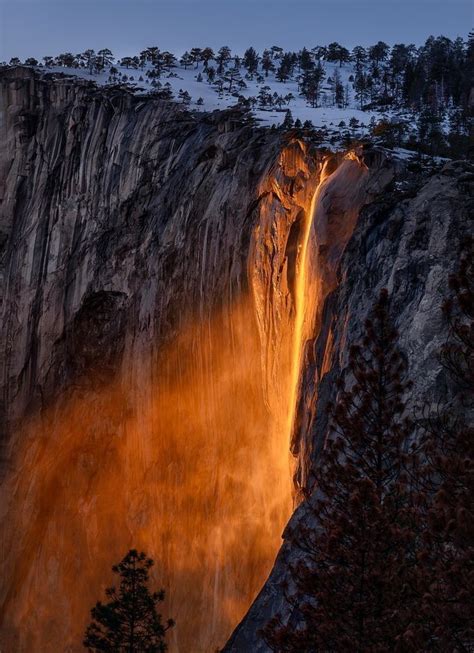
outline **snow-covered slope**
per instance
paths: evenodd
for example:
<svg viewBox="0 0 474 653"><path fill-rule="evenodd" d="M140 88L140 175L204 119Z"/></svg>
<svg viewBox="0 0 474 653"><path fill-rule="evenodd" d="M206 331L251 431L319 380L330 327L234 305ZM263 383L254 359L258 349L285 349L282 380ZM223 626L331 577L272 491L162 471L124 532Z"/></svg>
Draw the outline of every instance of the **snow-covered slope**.
<svg viewBox="0 0 474 653"><path fill-rule="evenodd" d="M247 87L228 93L226 83L221 93L208 80L202 64L185 68L179 65L162 74L158 81L161 86L169 83L176 99L180 90L187 91L191 97L189 108L193 110L211 111L237 105L238 96L256 99L252 109L255 116L263 126L281 125L289 108L294 120L298 119L302 122L311 121L315 128L328 130L328 138L347 130L353 136L366 134L371 125L382 120L403 120L409 124L413 124L414 116L404 112L368 110L361 111L356 100L353 85L354 67L349 63L340 67L338 63L324 62L325 78L317 107L312 107L300 93L296 78L283 82L277 81L274 72L265 77L255 75L251 77L247 74L245 68L241 67L239 72ZM136 88L138 92L149 92L155 89L147 74L153 68L149 65L138 69L125 68L116 64L117 72L113 78L114 83L123 81ZM42 71L75 75L105 85L111 83L111 78L108 68L100 73L90 74L88 70L83 68L67 68L55 66ZM331 83L337 69L346 92L347 107L341 108L334 105ZM277 95L288 99L278 107L264 108L257 100L262 87L268 87L267 93L272 96Z"/></svg>

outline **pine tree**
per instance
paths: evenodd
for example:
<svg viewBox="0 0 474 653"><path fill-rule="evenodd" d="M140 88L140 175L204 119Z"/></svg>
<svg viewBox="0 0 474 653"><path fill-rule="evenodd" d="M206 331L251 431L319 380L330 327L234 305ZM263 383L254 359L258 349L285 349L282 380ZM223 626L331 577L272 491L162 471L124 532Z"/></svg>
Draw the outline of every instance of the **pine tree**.
<svg viewBox="0 0 474 653"><path fill-rule="evenodd" d="M227 69L222 79L228 84L227 90L230 94L238 85L239 87L242 81L239 67L236 64L234 67Z"/></svg>
<svg viewBox="0 0 474 653"><path fill-rule="evenodd" d="M271 88L268 86L261 86L258 96L258 100L259 106L263 108L268 106L272 106L273 102L273 98L270 92Z"/></svg>
<svg viewBox="0 0 474 653"><path fill-rule="evenodd" d="M370 47L368 51L369 55L369 58L377 64L386 59L390 50L389 46L385 43L379 40L374 46Z"/></svg>
<svg viewBox="0 0 474 653"><path fill-rule="evenodd" d="M303 75L301 85L301 93L310 104L313 107L317 107L322 84L325 77L324 69L321 63L318 63L314 69L306 70Z"/></svg>
<svg viewBox="0 0 474 653"><path fill-rule="evenodd" d="M120 586L118 590L114 587L107 588L106 593L109 600L105 605L99 601L91 611L93 620L87 628L83 644L91 652L108 651L134 653L164 653L167 649L165 639L166 631L175 624L169 619L166 626L162 625L161 616L156 612L157 604L164 600L164 590L151 593L147 586L149 579L149 570L154 562L144 554L131 549L119 564L112 567L113 572L120 576Z"/></svg>
<svg viewBox="0 0 474 653"><path fill-rule="evenodd" d="M284 97L275 92L274 92L272 96L272 104L278 106L280 110L285 103L285 101Z"/></svg>
<svg viewBox="0 0 474 653"><path fill-rule="evenodd" d="M145 64L147 62L155 66L159 61L160 51L159 47L155 46L150 46L140 53L140 57Z"/></svg>
<svg viewBox="0 0 474 653"><path fill-rule="evenodd" d="M329 80L328 78L328 83L330 84L332 91L332 97L333 105L340 107L344 107L344 87L342 83L340 72L336 69L334 72L334 76Z"/></svg>
<svg viewBox="0 0 474 653"><path fill-rule="evenodd" d="M193 64L193 59L188 51L185 51L180 61L181 65L183 66L186 71L188 69L187 68Z"/></svg>
<svg viewBox="0 0 474 653"><path fill-rule="evenodd" d="M367 97L367 77L362 71L361 73L357 73L354 82L355 97L359 101L361 110L362 110L365 101Z"/></svg>
<svg viewBox="0 0 474 653"><path fill-rule="evenodd" d="M202 59L204 63L204 69L206 69L207 70L209 63L210 60L214 59L215 55L213 49L209 47L206 47L202 50L201 55Z"/></svg>
<svg viewBox="0 0 474 653"><path fill-rule="evenodd" d="M232 57L230 48L227 46L223 46L219 49L216 60L218 65L217 72L221 75L223 71Z"/></svg>
<svg viewBox="0 0 474 653"><path fill-rule="evenodd" d="M179 99L184 106L187 107L190 105L191 100L191 96L187 90L179 89L178 96Z"/></svg>
<svg viewBox="0 0 474 653"><path fill-rule="evenodd" d="M276 77L278 81L283 82L287 81L290 77L292 73L293 69L293 65L292 58L290 53L285 53L280 60L280 64L278 68L276 73Z"/></svg>
<svg viewBox="0 0 474 653"><path fill-rule="evenodd" d="M362 71L367 60L367 53L365 49L361 46L355 46L352 51L352 60L354 61L355 67L356 72L362 72Z"/></svg>
<svg viewBox="0 0 474 653"><path fill-rule="evenodd" d="M123 57L120 61L120 66L124 67L128 69L129 68L134 67L134 61L132 57Z"/></svg>
<svg viewBox="0 0 474 653"><path fill-rule="evenodd" d="M173 53L167 51L163 51L160 56L161 62L161 63L165 68L169 69L176 66L177 64L177 60Z"/></svg>
<svg viewBox="0 0 474 653"><path fill-rule="evenodd" d="M273 45L270 49L271 54L273 59L281 59L283 55L284 51L280 46Z"/></svg>
<svg viewBox="0 0 474 653"><path fill-rule="evenodd" d="M212 84L214 82L216 74L216 71L214 67L212 66L208 66L206 69L206 73L208 81L208 82Z"/></svg>
<svg viewBox="0 0 474 653"><path fill-rule="evenodd" d="M58 65L66 67L76 67L76 59L75 55L69 52L59 54L56 58L56 61ZM94 68L100 69L102 65L102 58L94 57Z"/></svg>
<svg viewBox="0 0 474 653"><path fill-rule="evenodd" d="M293 118L291 111L288 109L286 112L284 122L283 120L282 126L281 126L283 130L288 130L292 129L294 125Z"/></svg>
<svg viewBox="0 0 474 653"><path fill-rule="evenodd" d="M339 62L340 67L344 63L350 60L350 54L348 50L336 42L334 42L328 45L326 55L326 60L333 62Z"/></svg>
<svg viewBox="0 0 474 653"><path fill-rule="evenodd" d="M117 81L117 78L119 73L118 69L114 66L111 66L109 70L109 79L112 83L113 82Z"/></svg>
<svg viewBox="0 0 474 653"><path fill-rule="evenodd" d="M173 90L171 85L168 81L163 86L163 87L159 89L157 95L160 99L167 100L172 100L173 98Z"/></svg>
<svg viewBox="0 0 474 653"><path fill-rule="evenodd" d="M263 69L265 73L265 77L268 77L269 72L275 70L275 67L272 60L271 53L270 51L266 49L263 53L262 58L262 69Z"/></svg>
<svg viewBox="0 0 474 653"><path fill-rule="evenodd" d="M277 615L263 630L262 635L272 650L290 653L316 653L331 651L342 653L380 653L384 651L423 651L423 633L417 625L419 597L412 581L417 565L419 511L425 495L415 488L404 468L414 469L404 448L412 432L412 422L402 416L405 408L403 398L411 384L406 379L406 365L397 345L397 335L388 318L388 294L383 290L368 321L362 344L351 347L348 371L353 379L350 389L341 380L338 403L331 408L332 432L321 455L316 474L316 488L307 506L314 527L309 526L307 517L293 536L301 553L300 562L292 567L293 587L287 588L287 598L294 611L287 624Z"/></svg>
<svg viewBox="0 0 474 653"><path fill-rule="evenodd" d="M305 48L299 53L299 66L302 71L311 70L314 66L313 59L309 51Z"/></svg>
<svg viewBox="0 0 474 653"><path fill-rule="evenodd" d="M202 52L201 48L195 47L191 49L190 54L191 59L194 64L195 62L195 67L198 68L199 64L199 63L202 59Z"/></svg>
<svg viewBox="0 0 474 653"><path fill-rule="evenodd" d="M327 57L327 48L323 46L317 46L311 49L314 55L318 62Z"/></svg>
<svg viewBox="0 0 474 653"><path fill-rule="evenodd" d="M435 153L439 153L440 149L445 143L444 135L442 130L441 117L437 110L427 104L421 111L418 118L417 125L419 141L423 144L425 151Z"/></svg>
<svg viewBox="0 0 474 653"><path fill-rule="evenodd" d="M96 66L96 55L94 49L88 49L80 55L81 59L91 75L94 71Z"/></svg>
<svg viewBox="0 0 474 653"><path fill-rule="evenodd" d="M111 66L114 60L113 54L111 50L107 48L103 48L97 52L97 66L100 70L104 70L107 67Z"/></svg>
<svg viewBox="0 0 474 653"><path fill-rule="evenodd" d="M245 51L243 59L243 66L248 70L249 75L253 76L257 71L258 67L259 57L257 53L252 46Z"/></svg>
<svg viewBox="0 0 474 653"><path fill-rule="evenodd" d="M349 84L346 84L344 88L344 100L343 105L344 107L348 107L350 105L351 95L350 91Z"/></svg>

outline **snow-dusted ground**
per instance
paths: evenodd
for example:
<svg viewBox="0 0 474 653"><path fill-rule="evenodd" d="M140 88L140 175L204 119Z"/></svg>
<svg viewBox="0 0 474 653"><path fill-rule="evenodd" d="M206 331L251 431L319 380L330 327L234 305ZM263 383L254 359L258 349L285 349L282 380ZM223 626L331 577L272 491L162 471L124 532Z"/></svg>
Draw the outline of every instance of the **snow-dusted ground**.
<svg viewBox="0 0 474 653"><path fill-rule="evenodd" d="M368 131L370 124L382 120L402 119L414 127L414 115L399 112L361 111L357 104L352 83L348 78L355 73L351 64L346 64L341 67L336 63L323 62L326 77L324 81L318 107L311 107L299 93L297 81L279 82L271 72L260 84L255 77L251 79L245 78L246 70L241 67L241 75L248 88L235 90L246 98L257 97L262 87L267 86L271 95L275 93L283 97L291 93L294 98L280 108L265 109L256 104L253 113L262 125L268 126L281 124L285 118L286 110L290 109L294 120L298 118L303 122L309 119L316 128L327 128L329 137L339 135L348 129L352 135L365 135ZM211 111L236 105L237 97L225 91L219 94L215 87L208 82L201 62L198 68L177 66L169 72L163 73L159 81L162 85L169 81L176 99L181 89L187 91L191 97L190 110ZM94 81L101 85L109 84L109 70L91 75L86 69L57 67L41 68L45 72L55 72L73 75ZM129 79L127 83L145 91L152 91L153 88L146 75L148 68L140 69L129 69L115 65L119 69L118 80L125 74ZM345 109L333 106L333 93L327 79L333 78L336 68L339 72L343 86L349 90L349 104ZM354 117L360 125L350 127L349 123ZM198 98L202 98L202 104L197 104ZM202 76L202 81L198 81L199 72ZM138 81L141 76L144 81Z"/></svg>

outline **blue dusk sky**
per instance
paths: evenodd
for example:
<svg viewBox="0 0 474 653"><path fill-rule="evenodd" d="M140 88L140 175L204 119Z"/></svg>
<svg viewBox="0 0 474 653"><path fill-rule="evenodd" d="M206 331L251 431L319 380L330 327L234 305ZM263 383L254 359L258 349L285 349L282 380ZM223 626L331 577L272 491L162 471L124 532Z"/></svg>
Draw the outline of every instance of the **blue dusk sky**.
<svg viewBox="0 0 474 653"><path fill-rule="evenodd" d="M259 50L274 43L288 49L299 49L304 45L311 47L336 40L350 48L357 44L366 45L382 40L392 44L398 42L421 44L430 34L466 37L474 22L474 0L0 0L0 61L15 57L54 55L65 51L80 52L87 48L109 47L117 55L123 56L153 45L181 54L186 48L209 45L215 48L225 44L240 53L250 44Z"/></svg>

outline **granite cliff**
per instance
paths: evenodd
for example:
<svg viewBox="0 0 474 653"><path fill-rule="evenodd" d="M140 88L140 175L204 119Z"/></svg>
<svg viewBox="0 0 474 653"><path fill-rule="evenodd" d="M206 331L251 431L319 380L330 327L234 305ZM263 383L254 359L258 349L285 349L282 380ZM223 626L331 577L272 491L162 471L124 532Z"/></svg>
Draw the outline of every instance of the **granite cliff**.
<svg viewBox="0 0 474 653"><path fill-rule="evenodd" d="M466 162L451 162L427 179L412 184L414 174L408 172L401 175L406 179L398 182L361 211L354 233L345 250L338 272L338 285L324 303L321 329L316 337L306 342L305 361L302 372L302 390L299 400L295 453L306 467L302 470L308 487L312 488L311 471L318 463L318 456L327 434L327 403L337 398L335 382L346 369L350 345L359 341L373 301L382 287L390 291L390 315L399 332L400 346L407 359L410 377L415 382L407 402L407 410L416 413L419 406L434 408L450 399L449 381L437 355L447 336L446 325L440 308L448 292L448 276L458 267L460 246L463 237L472 232L472 221L474 205L474 167ZM291 576L287 570L302 554L297 545L299 524L307 522L311 495L296 509L283 534L283 544L269 578L242 622L235 630L223 651L270 651L257 633L278 612L296 625L298 617L284 598L283 586L291 587Z"/></svg>
<svg viewBox="0 0 474 653"><path fill-rule="evenodd" d="M444 391L442 372L431 354L444 336L438 309L472 205L473 174L467 163L450 163L429 179L408 170L384 151L370 150L331 155L294 136L256 128L234 111L195 116L174 105L73 79L43 75L22 68L0 71L0 403L2 454L1 642L6 650L79 651L89 609L110 580L109 569L131 546L143 547L156 560L156 581L167 589L166 611L179 622L170 639L172 651L208 651L224 643L270 573L268 580L226 647L229 651L265 651L257 631L284 602L281 585L293 552L291 532L304 516L304 501L291 519L273 570L272 565L294 499L311 484L311 471L325 436L325 404L333 395L333 379L344 369L347 346L359 335L363 319L381 286L392 292L392 307L416 384L413 401Z"/></svg>

